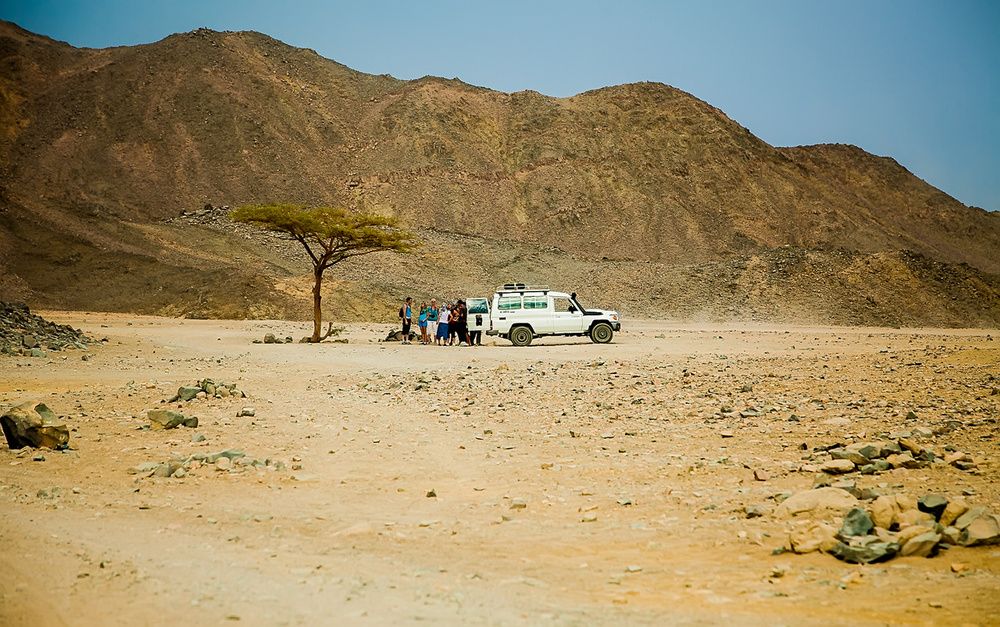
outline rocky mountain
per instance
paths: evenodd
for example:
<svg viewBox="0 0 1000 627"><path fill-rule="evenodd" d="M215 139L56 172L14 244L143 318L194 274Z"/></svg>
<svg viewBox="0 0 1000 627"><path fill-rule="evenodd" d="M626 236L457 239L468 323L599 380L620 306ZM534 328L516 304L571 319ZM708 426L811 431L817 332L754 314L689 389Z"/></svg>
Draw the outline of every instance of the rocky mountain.
<svg viewBox="0 0 1000 627"><path fill-rule="evenodd" d="M197 30L143 46L82 50L1 22L0 44L0 297L42 306L205 316L308 316L301 282L308 266L292 245L227 223L217 207L278 201L339 205L396 216L427 242L422 252L404 259L376 256L338 267L326 302L337 315L381 318L383 306L403 293L455 296L449 289L486 291L510 278L565 286L634 315L878 324L997 325L1000 321L1000 215L968 207L917 178L893 160L841 145L772 148L708 103L669 86L650 83L615 86L560 99L529 92L507 94L431 76L412 81L365 74L257 33ZM894 272L860 271L840 281L829 273L888 265ZM519 267L512 259L539 259Z"/></svg>

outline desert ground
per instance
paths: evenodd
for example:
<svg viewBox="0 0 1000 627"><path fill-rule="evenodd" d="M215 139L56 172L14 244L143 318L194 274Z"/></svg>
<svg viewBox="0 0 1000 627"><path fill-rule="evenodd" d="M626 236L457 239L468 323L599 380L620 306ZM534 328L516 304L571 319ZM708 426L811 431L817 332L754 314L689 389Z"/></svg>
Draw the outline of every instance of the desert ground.
<svg viewBox="0 0 1000 627"><path fill-rule="evenodd" d="M28 400L41 400L64 418L72 433L68 451L0 449L0 625L350 625L419 624L880 625L1000 625L1000 546L950 547L933 557L902 557L870 565L847 564L825 553L787 553L789 523L774 512L782 496L813 488L821 446L883 440L924 427L936 433L922 441L931 451L967 451L978 467L970 471L943 464L847 477L881 494L960 496L1000 513L997 436L1000 342L986 330L694 326L654 320L630 321L608 346L574 338L544 339L521 349L491 338L481 347L439 347L383 342L390 324L346 324L345 343L256 344L268 332L298 340L312 325L278 321L204 321L49 310L45 318L81 328L96 340L88 351L49 352L45 358L0 356L0 411ZM206 378L233 383L248 396L168 402L178 389ZM148 431L147 411L161 407L199 418L197 427ZM192 463L192 457L236 448L258 465ZM172 460L187 464L183 478L150 476L141 465Z"/></svg>

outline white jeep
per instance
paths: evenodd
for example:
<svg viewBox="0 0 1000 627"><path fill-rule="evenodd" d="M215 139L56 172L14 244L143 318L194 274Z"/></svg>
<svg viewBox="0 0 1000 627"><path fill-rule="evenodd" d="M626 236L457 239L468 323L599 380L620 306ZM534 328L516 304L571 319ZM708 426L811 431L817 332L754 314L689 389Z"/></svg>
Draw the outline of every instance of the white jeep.
<svg viewBox="0 0 1000 627"><path fill-rule="evenodd" d="M535 337L546 336L589 336L594 343L606 343L612 340L614 331L620 331L620 321L618 313L613 311L586 309L577 300L576 295L553 291L546 286L529 286L522 284L506 284L496 289L488 314L489 324L485 333L507 339L517 346L528 346Z"/></svg>

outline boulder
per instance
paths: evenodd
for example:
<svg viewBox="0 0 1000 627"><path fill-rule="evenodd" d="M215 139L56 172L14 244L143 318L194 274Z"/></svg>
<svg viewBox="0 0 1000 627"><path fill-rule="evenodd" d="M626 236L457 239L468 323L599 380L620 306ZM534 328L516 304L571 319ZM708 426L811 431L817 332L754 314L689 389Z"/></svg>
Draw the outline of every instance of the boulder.
<svg viewBox="0 0 1000 627"><path fill-rule="evenodd" d="M154 410L148 410L147 415L152 429L158 430L173 429L185 423L185 415L164 409L156 409Z"/></svg>
<svg viewBox="0 0 1000 627"><path fill-rule="evenodd" d="M47 448L58 450L67 448L69 440L69 429L63 424L55 424L57 417L55 413L44 404L36 401L30 401L9 410L0 417L0 425L10 449L19 449L28 446L35 448Z"/></svg>
<svg viewBox="0 0 1000 627"><path fill-rule="evenodd" d="M950 501L941 515L939 521L942 525L947 526L951 525L963 514L968 511L969 507L964 497L957 497Z"/></svg>
<svg viewBox="0 0 1000 627"><path fill-rule="evenodd" d="M895 521L901 528L913 525L922 525L933 524L935 520L934 516L928 513L920 511L916 509L902 511L895 516Z"/></svg>
<svg viewBox="0 0 1000 627"><path fill-rule="evenodd" d="M272 333L266 333L263 340L265 344L271 344L278 343L276 336Z"/></svg>
<svg viewBox="0 0 1000 627"><path fill-rule="evenodd" d="M799 492L784 500L775 511L775 515L779 518L791 518L806 514L812 518L835 517L839 518L846 512L858 506L859 502L856 498L841 489L828 487L818 489Z"/></svg>
<svg viewBox="0 0 1000 627"><path fill-rule="evenodd" d="M900 551L901 556L929 557L935 553L938 542L941 540L941 535L931 531L927 531L908 540L902 547Z"/></svg>
<svg viewBox="0 0 1000 627"><path fill-rule="evenodd" d="M843 540L847 540L852 537L857 536L867 536L874 526L872 520L863 508L857 507L849 511L845 517L839 532L839 537Z"/></svg>
<svg viewBox="0 0 1000 627"><path fill-rule="evenodd" d="M843 474L853 472L855 469L855 464L851 461L847 459L833 459L823 463L820 469L823 472L830 474Z"/></svg>
<svg viewBox="0 0 1000 627"><path fill-rule="evenodd" d="M939 520L944 512L948 504L948 500L945 496L937 494L922 496L918 501L918 509L934 516L935 520Z"/></svg>
<svg viewBox="0 0 1000 627"><path fill-rule="evenodd" d="M996 544L1000 544L1000 517L992 514L985 514L972 521L964 530L967 535L962 543L968 546Z"/></svg>
<svg viewBox="0 0 1000 627"><path fill-rule="evenodd" d="M181 386L177 392L177 399L184 401L189 401L194 399L197 397L198 393L202 391L202 387L188 386Z"/></svg>
<svg viewBox="0 0 1000 627"><path fill-rule="evenodd" d="M872 521L876 527L880 527L885 529L889 529L895 520L895 516L899 511L895 498L891 496L879 496L870 504L870 513Z"/></svg>
<svg viewBox="0 0 1000 627"><path fill-rule="evenodd" d="M891 559L900 549L900 545L895 542L884 542L878 541L860 546L853 546L840 542L836 543L829 552L837 558L850 563L866 564Z"/></svg>
<svg viewBox="0 0 1000 627"><path fill-rule="evenodd" d="M954 526L960 529L965 529L975 520L988 513L988 508L978 506L970 508L955 520L953 526Z"/></svg>
<svg viewBox="0 0 1000 627"><path fill-rule="evenodd" d="M804 521L792 526L789 537L791 549L797 553L808 553L816 551L829 551L837 544L836 529L829 525L820 522Z"/></svg>

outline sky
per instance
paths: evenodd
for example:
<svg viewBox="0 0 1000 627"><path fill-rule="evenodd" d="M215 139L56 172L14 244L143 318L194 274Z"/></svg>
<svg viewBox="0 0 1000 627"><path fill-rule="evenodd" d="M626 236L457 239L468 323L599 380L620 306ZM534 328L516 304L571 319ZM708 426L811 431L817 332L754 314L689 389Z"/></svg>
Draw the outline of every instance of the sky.
<svg viewBox="0 0 1000 627"><path fill-rule="evenodd" d="M411 79L433 74L505 92L533 90L556 98L626 82L652 81L672 85L714 105L769 144L779 146L837 143L853 144L877 155L891 157L922 179L968 205L1000 211L1000 0L659 0L238 0L0 0L0 17L26 29L80 47L96 48L151 43L174 33L205 27L216 30L254 30L364 72Z"/></svg>

